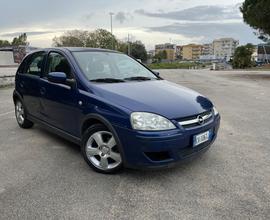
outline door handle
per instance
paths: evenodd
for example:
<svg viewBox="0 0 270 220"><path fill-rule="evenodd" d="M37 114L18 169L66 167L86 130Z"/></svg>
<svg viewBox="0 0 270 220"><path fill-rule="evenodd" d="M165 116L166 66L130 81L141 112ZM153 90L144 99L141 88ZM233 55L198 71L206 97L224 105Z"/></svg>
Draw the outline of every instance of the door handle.
<svg viewBox="0 0 270 220"><path fill-rule="evenodd" d="M43 87L40 88L40 93L41 95L45 95L46 91L47 90Z"/></svg>

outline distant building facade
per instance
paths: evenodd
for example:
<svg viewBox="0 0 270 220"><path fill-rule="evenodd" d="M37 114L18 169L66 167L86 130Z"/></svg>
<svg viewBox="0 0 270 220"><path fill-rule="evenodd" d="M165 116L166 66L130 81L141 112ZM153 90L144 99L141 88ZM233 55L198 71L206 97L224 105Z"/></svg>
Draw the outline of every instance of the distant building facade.
<svg viewBox="0 0 270 220"><path fill-rule="evenodd" d="M257 47L257 60L255 61L266 63L270 63L270 45L263 44L259 44Z"/></svg>
<svg viewBox="0 0 270 220"><path fill-rule="evenodd" d="M151 50L147 51L147 54L149 58L153 58L151 57L155 56L155 50Z"/></svg>
<svg viewBox="0 0 270 220"><path fill-rule="evenodd" d="M160 44L155 46L155 54L157 54L161 52L166 51L167 56L167 60L174 61L176 58L176 45L174 44L168 43L164 43L166 44Z"/></svg>
<svg viewBox="0 0 270 220"><path fill-rule="evenodd" d="M212 61L216 60L216 57L214 56L213 47L213 43L206 43L208 44L203 44L202 47L202 52L199 58L200 61Z"/></svg>
<svg viewBox="0 0 270 220"><path fill-rule="evenodd" d="M229 61L234 55L235 51L239 44L239 41L232 38L221 38L219 39L215 39L212 43L198 44L177 45L168 43L163 44L159 44L155 46L155 55L161 52L166 51L167 55L167 60L173 61L176 60L181 60L211 62L220 62ZM258 52L259 59L263 59L262 54Z"/></svg>
<svg viewBox="0 0 270 220"><path fill-rule="evenodd" d="M207 43L209 44L203 44L202 47L202 54L200 55L204 56L207 56L214 55L213 48L213 44L211 43Z"/></svg>
<svg viewBox="0 0 270 220"><path fill-rule="evenodd" d="M215 56L217 59L229 61L233 56L236 49L239 44L239 41L232 38L221 38L213 41L213 52Z"/></svg>
<svg viewBox="0 0 270 220"><path fill-rule="evenodd" d="M183 47L179 45L177 45L176 48L176 59L181 60L182 60L182 55L183 57L182 51Z"/></svg>
<svg viewBox="0 0 270 220"><path fill-rule="evenodd" d="M198 60L202 54L202 50L203 46L201 45L193 44L190 44L182 46L182 59L185 60Z"/></svg>

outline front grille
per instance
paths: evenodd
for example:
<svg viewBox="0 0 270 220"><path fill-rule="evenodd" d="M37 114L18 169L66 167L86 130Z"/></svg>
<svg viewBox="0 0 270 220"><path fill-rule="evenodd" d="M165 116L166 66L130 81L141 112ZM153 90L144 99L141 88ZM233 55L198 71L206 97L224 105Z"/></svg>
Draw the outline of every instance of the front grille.
<svg viewBox="0 0 270 220"><path fill-rule="evenodd" d="M213 114L212 110L205 112L200 114L188 117L182 118L177 122L184 128L189 128L197 126L201 126L213 119Z"/></svg>

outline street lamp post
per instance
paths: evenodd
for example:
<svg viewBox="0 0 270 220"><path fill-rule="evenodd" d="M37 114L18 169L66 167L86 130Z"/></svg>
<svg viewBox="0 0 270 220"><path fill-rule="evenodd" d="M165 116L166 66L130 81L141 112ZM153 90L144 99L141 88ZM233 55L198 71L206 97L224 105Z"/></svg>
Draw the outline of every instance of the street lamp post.
<svg viewBox="0 0 270 220"><path fill-rule="evenodd" d="M130 42L130 36L128 32L128 43L127 41L128 45L128 54L130 57L131 50L130 45L131 47Z"/></svg>
<svg viewBox="0 0 270 220"><path fill-rule="evenodd" d="M108 14L110 15L111 29L111 33L112 37L111 42L112 49L114 49L113 35L113 25L112 16L115 14L111 12Z"/></svg>

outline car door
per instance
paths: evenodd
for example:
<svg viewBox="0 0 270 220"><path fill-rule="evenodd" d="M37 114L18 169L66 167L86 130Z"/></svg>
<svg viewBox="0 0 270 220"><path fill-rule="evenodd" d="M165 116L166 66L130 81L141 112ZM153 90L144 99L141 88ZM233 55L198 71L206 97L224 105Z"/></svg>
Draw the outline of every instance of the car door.
<svg viewBox="0 0 270 220"><path fill-rule="evenodd" d="M48 74L51 72L64 72L67 76L68 79L75 79L73 70L67 58L62 54L58 52L52 51L48 54L45 71L41 78L40 82L41 92L41 113L44 121L57 128L76 136L78 135L79 127L78 119L79 115L78 102L77 98L78 94L76 86L72 86L65 84L55 83L48 81Z"/></svg>
<svg viewBox="0 0 270 220"><path fill-rule="evenodd" d="M41 74L44 68L44 62L46 54L46 52L44 51L41 51L34 53L25 59L24 62L19 69L16 75L16 89L20 94L23 98L23 102L29 114L35 117L39 118L40 116L40 92L39 83Z"/></svg>

